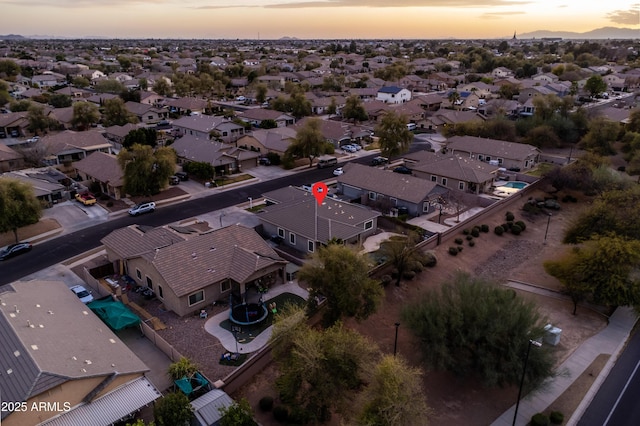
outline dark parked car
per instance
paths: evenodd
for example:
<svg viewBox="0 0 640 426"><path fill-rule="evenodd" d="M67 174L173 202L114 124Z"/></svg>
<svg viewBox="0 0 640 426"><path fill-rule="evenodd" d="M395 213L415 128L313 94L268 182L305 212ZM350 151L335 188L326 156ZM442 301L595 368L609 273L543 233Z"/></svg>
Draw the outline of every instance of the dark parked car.
<svg viewBox="0 0 640 426"><path fill-rule="evenodd" d="M271 165L269 158L265 157L260 157L258 161L259 165L263 165L267 166Z"/></svg>
<svg viewBox="0 0 640 426"><path fill-rule="evenodd" d="M408 175L412 174L412 170L404 166L399 166L395 168L394 167L393 172L394 172L402 174L406 174Z"/></svg>
<svg viewBox="0 0 640 426"><path fill-rule="evenodd" d="M175 175L176 176L182 181L186 181L189 180L188 174L185 172L176 172Z"/></svg>
<svg viewBox="0 0 640 426"><path fill-rule="evenodd" d="M178 185L180 183L180 179L179 177L174 175L169 178L169 184L172 185Z"/></svg>
<svg viewBox="0 0 640 426"><path fill-rule="evenodd" d="M31 243L25 242L14 244L8 246L0 251L0 260L4 260L27 252L31 251L32 247Z"/></svg>
<svg viewBox="0 0 640 426"><path fill-rule="evenodd" d="M371 161L371 165L373 166L377 166L382 165L388 163L389 160L388 159L384 157L379 156L374 158Z"/></svg>

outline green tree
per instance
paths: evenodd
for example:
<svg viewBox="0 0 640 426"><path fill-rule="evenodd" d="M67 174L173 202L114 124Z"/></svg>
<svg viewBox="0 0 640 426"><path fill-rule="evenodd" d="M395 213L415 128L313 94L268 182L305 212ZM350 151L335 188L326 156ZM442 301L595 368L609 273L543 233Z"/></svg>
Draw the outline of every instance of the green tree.
<svg viewBox="0 0 640 426"><path fill-rule="evenodd" d="M296 329L289 343L292 349L281 357L277 358L281 374L275 383L283 402L297 408L310 423L316 422L323 423L327 421L333 411L346 414L352 411L348 396L359 389L368 371L372 369L377 350L374 344L356 332L346 328L341 323L337 323L324 331L304 326Z"/></svg>
<svg viewBox="0 0 640 426"><path fill-rule="evenodd" d="M154 152L150 146L134 144L130 149L123 149L118 156L118 162L124 173L124 186L125 192L131 195L143 195L148 196L159 193L161 189L167 186L169 178L175 173L176 159L176 153L171 147L163 147L158 149Z"/></svg>
<svg viewBox="0 0 640 426"><path fill-rule="evenodd" d="M19 100L17 101L12 101L10 104L10 108L12 112L17 112L28 111L28 109L32 106L32 102L28 100Z"/></svg>
<svg viewBox="0 0 640 426"><path fill-rule="evenodd" d="M97 106L95 104L88 102L76 102L73 106L73 112L72 123L77 129L82 130L86 130L92 125L97 123L100 119L100 113Z"/></svg>
<svg viewBox="0 0 640 426"><path fill-rule="evenodd" d="M265 84L261 83L256 85L256 100L259 104L263 104L266 100L268 91L268 87Z"/></svg>
<svg viewBox="0 0 640 426"><path fill-rule="evenodd" d="M309 167L313 167L313 160L318 156L325 154L327 151L327 142L321 130L321 123L319 119L315 118L310 118L297 131L295 140L291 143L286 152L289 155L309 159Z"/></svg>
<svg viewBox="0 0 640 426"><path fill-rule="evenodd" d="M342 114L343 118L356 122L365 121L369 118L360 98L356 95L350 95L346 100L345 105L342 110Z"/></svg>
<svg viewBox="0 0 640 426"><path fill-rule="evenodd" d="M123 148L129 148L136 144L144 145L148 145L155 148L157 144L157 140L158 132L153 128L138 128L130 131L125 137L122 144Z"/></svg>
<svg viewBox="0 0 640 426"><path fill-rule="evenodd" d="M117 94L121 93L125 89L124 85L117 80L113 79L105 79L99 81L95 84L94 89L97 93L106 93Z"/></svg>
<svg viewBox="0 0 640 426"><path fill-rule="evenodd" d="M161 96L167 96L171 94L172 93L172 89L170 84L169 83L166 79L161 77L157 79L152 88L154 92Z"/></svg>
<svg viewBox="0 0 640 426"><path fill-rule="evenodd" d="M421 381L422 371L418 368L411 367L399 356L386 355L375 367L371 380L359 397L361 407L357 424L364 426L427 425L427 420L429 413L429 409L426 403Z"/></svg>
<svg viewBox="0 0 640 426"><path fill-rule="evenodd" d="M271 129L276 128L278 127L278 123L275 120L271 119L265 119L260 122L260 126L258 126L262 129Z"/></svg>
<svg viewBox="0 0 640 426"><path fill-rule="evenodd" d="M589 124L589 130L580 143L581 147L599 155L609 155L616 154L612 144L617 140L620 130L620 125L603 117L596 117L591 120Z"/></svg>
<svg viewBox="0 0 640 426"><path fill-rule="evenodd" d="M220 426L257 426L257 424L253 418L253 412L247 399L243 398L240 401L235 403L228 407L223 407L219 409L221 415L223 416L220 420Z"/></svg>
<svg viewBox="0 0 640 426"><path fill-rule="evenodd" d="M574 301L574 313L575 315L577 302L588 296L593 302L613 306L639 305L640 301L640 281L635 277L635 273L640 265L640 241L631 239L611 233L604 236L596 236L579 247L573 248L565 257L558 260L545 262L544 266L547 272L559 279Z"/></svg>
<svg viewBox="0 0 640 426"><path fill-rule="evenodd" d="M55 94L55 93L51 95L49 99L49 103L52 107L56 108L60 108L69 107L72 105L72 100L70 96L62 94Z"/></svg>
<svg viewBox="0 0 640 426"><path fill-rule="evenodd" d="M422 352L428 364L434 368L447 370L464 377L477 377L487 386L518 385L522 370L522 360L530 339L540 339L544 333L545 320L538 311L536 306L520 297L512 290L500 288L493 283L474 278L464 273L457 273L451 280L444 283L438 291L429 292L403 309L402 318L422 344ZM544 346L531 351L525 380L528 386L536 387L552 374L553 358L550 349Z"/></svg>
<svg viewBox="0 0 640 426"><path fill-rule="evenodd" d="M115 98L111 99L107 99L104 103L103 112L103 122L106 127L116 125L121 126L130 123L137 123L138 121L137 117L128 111L122 99L120 98Z"/></svg>
<svg viewBox="0 0 640 426"><path fill-rule="evenodd" d="M594 97L606 91L607 87L607 84L599 74L596 74L587 79L585 84L584 89L590 93L591 97Z"/></svg>
<svg viewBox="0 0 640 426"><path fill-rule="evenodd" d="M332 96L331 99L329 106L327 108L327 114L330 116L335 115L337 111L337 102L335 98L335 97Z"/></svg>
<svg viewBox="0 0 640 426"><path fill-rule="evenodd" d="M81 76L76 76L78 77L74 77L72 81L72 85L76 87L83 88L89 87L91 83L89 79L86 78Z"/></svg>
<svg viewBox="0 0 640 426"><path fill-rule="evenodd" d="M194 376L199 369L198 365L189 359L185 357L181 357L179 360L171 364L170 365L167 372L170 377L173 381L181 379L185 377L190 378Z"/></svg>
<svg viewBox="0 0 640 426"><path fill-rule="evenodd" d="M417 241L417 235L413 234L409 236L394 237L382 243L380 249L380 254L390 262L397 271L396 286L400 286L400 282L404 274L409 268L412 262L418 261L420 254L415 248Z"/></svg>
<svg viewBox="0 0 640 426"><path fill-rule="evenodd" d="M7 178L0 178L0 233L13 231L16 243L19 242L18 235L18 228L32 224L37 223L41 214L41 205L39 201L36 197L32 186L15 179Z"/></svg>
<svg viewBox="0 0 640 426"><path fill-rule="evenodd" d="M344 317L353 317L358 320L365 319L376 311L382 300L383 290L379 283L368 276L369 265L363 257L346 246L332 244L317 250L314 254L311 262L305 264L301 269L298 276L300 280L308 283L311 288L308 303L310 309L315 309L317 297L327 297L323 318L324 323L329 326Z"/></svg>
<svg viewBox="0 0 640 426"><path fill-rule="evenodd" d="M158 426L188 426L193 416L193 409L187 396L181 392L168 393L167 395L155 402L154 411L155 420Z"/></svg>
<svg viewBox="0 0 640 426"><path fill-rule="evenodd" d="M183 166L184 171L193 174L197 178L204 181L209 181L213 179L215 174L215 169L213 165L207 162L189 162Z"/></svg>
<svg viewBox="0 0 640 426"><path fill-rule="evenodd" d="M375 129L375 133L379 138L379 143L381 150L381 155L385 157L400 155L408 150L414 136L412 132L408 130L406 117L398 114L394 111L390 111L384 114L380 122Z"/></svg>
<svg viewBox="0 0 640 426"><path fill-rule="evenodd" d="M21 73L21 69L19 65L14 61L9 59L0 60L0 78L3 78L9 81L15 81L15 77L16 77Z"/></svg>
<svg viewBox="0 0 640 426"><path fill-rule="evenodd" d="M32 105L29 109L27 114L28 126L29 131L35 134L40 134L46 132L49 128L51 121L45 114L43 106L37 105Z"/></svg>
<svg viewBox="0 0 640 426"><path fill-rule="evenodd" d="M12 100L12 98L8 91L10 89L9 88L8 84L1 80L0 81L0 105L4 105L8 103Z"/></svg>

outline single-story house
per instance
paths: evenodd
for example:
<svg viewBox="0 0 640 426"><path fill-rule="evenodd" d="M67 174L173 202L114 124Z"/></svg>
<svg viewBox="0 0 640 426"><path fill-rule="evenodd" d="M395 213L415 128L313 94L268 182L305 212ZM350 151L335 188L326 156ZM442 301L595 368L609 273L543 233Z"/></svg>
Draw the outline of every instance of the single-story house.
<svg viewBox="0 0 640 426"><path fill-rule="evenodd" d="M51 167L47 168L25 169L8 172L1 175L0 178L14 178L32 186L35 196L39 199L48 204L56 203L67 198L67 189L72 182L66 175L54 168Z"/></svg>
<svg viewBox="0 0 640 426"><path fill-rule="evenodd" d="M371 131L363 128L363 127L340 121L326 120L319 120L321 132L328 142L332 143L336 149L342 145L347 144L353 141L359 141L366 137L370 137ZM297 130L304 126L307 121L312 118L306 117L297 122L292 128Z"/></svg>
<svg viewBox="0 0 640 426"><path fill-rule="evenodd" d="M272 129L262 129L256 130L241 137L237 142L237 146L257 152L264 155L270 152L277 154L282 157L287 149L297 136L296 130L290 127L280 127Z"/></svg>
<svg viewBox="0 0 640 426"><path fill-rule="evenodd" d="M197 113L201 114L204 113L208 105L208 101L207 100L189 97L183 97L181 98L169 98L165 99L165 105L168 107L170 112L174 112L180 115L187 115L191 113Z"/></svg>
<svg viewBox="0 0 640 426"><path fill-rule="evenodd" d="M161 394L145 375L149 368L62 282L33 280L26 282L18 281L0 288L0 320L2 372L0 387L3 403L26 403L26 407L45 406L49 409L1 410L2 426L91 424L96 425L115 424L155 401Z"/></svg>
<svg viewBox="0 0 640 426"><path fill-rule="evenodd" d="M205 139L201 139L190 135L186 135L174 141L171 147L176 151L178 158L178 162L181 164L188 162L206 162L214 166L217 174L229 174L238 172L249 169L256 166L260 153L220 142Z"/></svg>
<svg viewBox="0 0 640 426"><path fill-rule="evenodd" d="M509 169L528 170L532 168L537 164L541 150L532 145L472 136L454 136L448 140L445 146L448 152L460 156L465 156Z"/></svg>
<svg viewBox="0 0 640 426"><path fill-rule="evenodd" d="M260 127L263 120L271 120L275 121L278 127L286 127L295 124L295 117L289 114L274 110L263 108L251 108L237 114L237 118L238 118L250 124L255 127Z"/></svg>
<svg viewBox="0 0 640 426"><path fill-rule="evenodd" d="M259 216L265 234L282 238L283 243L303 253L313 253L319 245L324 245L333 239L339 239L346 243L355 244L362 242L376 231L379 213L363 206L327 197L323 201L319 206L311 192L295 187L285 187L262 195L272 203L263 209Z"/></svg>
<svg viewBox="0 0 640 426"><path fill-rule="evenodd" d="M92 130L81 132L67 130L59 133L47 135L41 138L40 141L44 146L48 155L46 162L50 165L57 165L69 163L80 160L92 153L98 151L109 153L111 148L109 141L103 137L102 133L96 130Z"/></svg>
<svg viewBox="0 0 640 426"><path fill-rule="evenodd" d="M343 167L344 173L337 178L337 184L338 192L347 198L375 208L385 213L389 213L399 208L404 208L412 216L419 216L434 211L433 203L447 195L448 189L435 182L412 176L392 172L355 163L349 163Z"/></svg>
<svg viewBox="0 0 640 426"><path fill-rule="evenodd" d="M95 152L81 160L74 163L73 165L78 176L89 186L89 182L95 182L99 184L102 192L118 200L126 195L123 190L124 180L124 174L118 162L116 155L102 152Z"/></svg>
<svg viewBox="0 0 640 426"><path fill-rule="evenodd" d="M0 144L0 173L16 170L20 169L24 167L24 156L19 152L1 143Z"/></svg>
<svg viewBox="0 0 640 426"><path fill-rule="evenodd" d="M130 101L125 103L126 109L131 113L137 117L140 122L147 124L153 124L158 122L168 117L168 110L163 108L159 108L148 104Z"/></svg>
<svg viewBox="0 0 640 426"><path fill-rule="evenodd" d="M169 226L150 229L146 227L132 225L113 231L100 241L106 248L108 259L115 264L115 270L120 270L132 277L139 285L151 288L167 309L181 316L196 313L215 301L226 298L232 293L244 297L248 288L261 280L274 283L282 276L286 263L255 230L238 225L234 225L201 233L186 227L177 228Z"/></svg>
<svg viewBox="0 0 640 426"><path fill-rule="evenodd" d="M28 126L27 111L23 111L19 112L13 112L5 114L0 114L0 138L17 137L24 135L27 127Z"/></svg>

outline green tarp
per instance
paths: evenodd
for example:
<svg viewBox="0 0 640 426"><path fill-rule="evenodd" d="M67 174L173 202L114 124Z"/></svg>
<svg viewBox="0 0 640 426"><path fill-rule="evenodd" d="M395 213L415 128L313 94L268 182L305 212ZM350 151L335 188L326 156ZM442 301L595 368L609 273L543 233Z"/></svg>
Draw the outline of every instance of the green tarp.
<svg viewBox="0 0 640 426"><path fill-rule="evenodd" d="M190 378L186 377L186 376L181 379L174 381L175 385L186 395L188 396L195 391L200 389L205 386L209 383L200 373L196 372L194 376Z"/></svg>
<svg viewBox="0 0 640 426"><path fill-rule="evenodd" d="M106 298L92 301L87 306L97 315L113 330L117 331L129 327L137 326L140 322L139 317L129 310L122 302L113 300L112 296Z"/></svg>

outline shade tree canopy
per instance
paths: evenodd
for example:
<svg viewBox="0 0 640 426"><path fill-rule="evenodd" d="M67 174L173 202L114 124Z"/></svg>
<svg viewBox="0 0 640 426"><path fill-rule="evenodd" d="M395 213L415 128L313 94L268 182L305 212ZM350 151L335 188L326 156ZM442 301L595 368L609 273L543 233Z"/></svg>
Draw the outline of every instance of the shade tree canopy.
<svg viewBox="0 0 640 426"><path fill-rule="evenodd" d="M16 243L19 242L18 235L18 228L36 223L40 218L42 207L39 200L35 196L33 186L15 179L7 178L0 178L0 233L13 231Z"/></svg>

